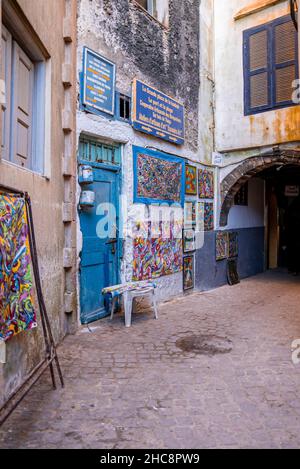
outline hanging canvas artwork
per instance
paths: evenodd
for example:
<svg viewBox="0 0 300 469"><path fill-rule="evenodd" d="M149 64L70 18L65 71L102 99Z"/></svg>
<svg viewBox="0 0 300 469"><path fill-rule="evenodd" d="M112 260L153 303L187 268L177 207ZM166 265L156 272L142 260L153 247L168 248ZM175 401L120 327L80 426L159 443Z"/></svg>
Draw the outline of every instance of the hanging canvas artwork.
<svg viewBox="0 0 300 469"><path fill-rule="evenodd" d="M32 281L30 265L30 254L28 234L28 227L25 200L17 196L0 194L0 340L7 340L23 331L33 329L36 325L36 315L32 299Z"/></svg>
<svg viewBox="0 0 300 469"><path fill-rule="evenodd" d="M214 173L211 171L200 169L198 169L198 180L199 194L199 198L204 198L213 199L214 197Z"/></svg>
<svg viewBox="0 0 300 469"><path fill-rule="evenodd" d="M196 208L197 202L195 201L186 201L184 205L184 224L185 228L189 228L196 224Z"/></svg>
<svg viewBox="0 0 300 469"><path fill-rule="evenodd" d="M204 231L213 231L214 229L214 204L209 202L205 202L204 205Z"/></svg>
<svg viewBox="0 0 300 469"><path fill-rule="evenodd" d="M193 229L186 229L184 230L183 231L183 247L184 253L192 252L196 250L196 245L195 230Z"/></svg>
<svg viewBox="0 0 300 469"><path fill-rule="evenodd" d="M183 258L183 289L186 290L193 289L194 287L194 257L192 256L188 256Z"/></svg>
<svg viewBox="0 0 300 469"><path fill-rule="evenodd" d="M220 231L216 233L216 260L222 260L227 259L228 255L228 232L224 231Z"/></svg>
<svg viewBox="0 0 300 469"><path fill-rule="evenodd" d="M148 204L155 203L177 203L183 205L184 199L184 162L178 158L173 157L149 150L138 148L134 148L134 174L135 178L134 191L134 202Z"/></svg>
<svg viewBox="0 0 300 469"><path fill-rule="evenodd" d="M183 255L182 237L176 238L175 236L178 231L176 224L168 222L165 228L161 221L159 224L159 232L157 236L153 237L153 233L150 226L148 238L135 238L133 244L133 281L147 280L152 278L156 278L182 271ZM181 224L180 231L183 229Z"/></svg>
<svg viewBox="0 0 300 469"><path fill-rule="evenodd" d="M197 168L193 166L186 164L185 167L185 193L188 195L197 195Z"/></svg>
<svg viewBox="0 0 300 469"><path fill-rule="evenodd" d="M229 250L228 257L231 258L238 257L238 233L236 232L229 232L228 236L229 240Z"/></svg>

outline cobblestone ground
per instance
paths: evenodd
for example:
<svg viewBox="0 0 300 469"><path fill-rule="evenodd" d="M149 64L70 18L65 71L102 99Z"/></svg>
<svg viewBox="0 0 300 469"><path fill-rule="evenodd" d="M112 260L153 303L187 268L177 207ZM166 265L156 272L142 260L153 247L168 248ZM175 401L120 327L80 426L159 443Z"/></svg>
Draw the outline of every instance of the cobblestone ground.
<svg viewBox="0 0 300 469"><path fill-rule="evenodd" d="M296 448L300 446L300 365L294 366L291 357L291 342L300 337L300 279L274 272L251 278L234 287L225 287L203 294L195 294L160 305L160 319L156 322L150 314L137 314L130 329L124 328L122 316L116 316L112 324L107 318L97 324L92 334L85 327L75 336L69 336L58 350L67 382L64 390L52 391L47 374L34 388L23 403L0 430L0 440L2 448L239 448ZM216 353L213 349L204 354L184 351L177 347L178 341L186 337L207 335L218 346L224 342L219 338L228 339L226 353Z"/></svg>

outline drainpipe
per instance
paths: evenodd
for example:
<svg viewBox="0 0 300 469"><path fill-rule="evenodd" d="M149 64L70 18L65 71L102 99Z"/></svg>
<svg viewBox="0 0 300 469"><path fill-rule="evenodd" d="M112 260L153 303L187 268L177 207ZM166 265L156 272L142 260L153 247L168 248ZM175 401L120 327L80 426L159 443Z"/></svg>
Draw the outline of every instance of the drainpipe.
<svg viewBox="0 0 300 469"><path fill-rule="evenodd" d="M298 3L297 5L298 0L290 0L290 4L291 16L295 26L295 27L298 32Z"/></svg>

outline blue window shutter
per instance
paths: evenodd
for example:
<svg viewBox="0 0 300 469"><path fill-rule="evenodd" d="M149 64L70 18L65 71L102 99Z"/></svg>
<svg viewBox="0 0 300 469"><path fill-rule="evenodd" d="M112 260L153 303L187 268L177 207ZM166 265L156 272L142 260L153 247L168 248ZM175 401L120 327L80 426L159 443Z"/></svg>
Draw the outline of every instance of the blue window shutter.
<svg viewBox="0 0 300 469"><path fill-rule="evenodd" d="M277 19L264 25L244 31L244 101L245 115L249 115L274 109L295 105L292 100L292 94L294 90L293 85L294 80L299 79L298 56L298 36L290 16L289 15Z"/></svg>
<svg viewBox="0 0 300 469"><path fill-rule="evenodd" d="M273 55L272 59L273 63L273 78L274 82L273 93L273 101L274 107L280 106L291 103L292 105L293 82L299 77L298 68L298 36L292 20L288 17L284 17L274 22L272 26L272 35Z"/></svg>
<svg viewBox="0 0 300 469"><path fill-rule="evenodd" d="M267 24L244 32L244 71L245 93L245 114L247 115L269 109L271 104L271 68L270 39L270 30Z"/></svg>

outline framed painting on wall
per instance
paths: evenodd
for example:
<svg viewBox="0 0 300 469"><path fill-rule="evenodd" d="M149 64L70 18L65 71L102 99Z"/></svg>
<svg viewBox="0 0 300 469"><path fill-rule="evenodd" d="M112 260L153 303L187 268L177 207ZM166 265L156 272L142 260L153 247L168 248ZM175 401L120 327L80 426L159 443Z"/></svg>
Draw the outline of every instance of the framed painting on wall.
<svg viewBox="0 0 300 469"><path fill-rule="evenodd" d="M186 163L185 168L185 193L188 195L197 195L197 168Z"/></svg>
<svg viewBox="0 0 300 469"><path fill-rule="evenodd" d="M192 252L196 250L196 240L195 229L191 228L193 229L184 229L183 232L183 249L184 253L187 253Z"/></svg>
<svg viewBox="0 0 300 469"><path fill-rule="evenodd" d="M182 159L156 151L150 150L140 147L133 147L134 181L134 203L152 204L159 203L184 205L185 168L185 163Z"/></svg>
<svg viewBox="0 0 300 469"><path fill-rule="evenodd" d="M213 231L214 229L214 204L211 202L205 202L204 205L204 231Z"/></svg>
<svg viewBox="0 0 300 469"><path fill-rule="evenodd" d="M222 260L227 259L229 250L228 241L228 232L224 231L220 231L216 233L216 260L218 261Z"/></svg>
<svg viewBox="0 0 300 469"><path fill-rule="evenodd" d="M188 256L183 258L183 289L186 291L194 288L194 256Z"/></svg>
<svg viewBox="0 0 300 469"><path fill-rule="evenodd" d="M238 257L238 250L239 252L238 245L238 233L236 232L229 232L228 237L229 248L228 249L228 256L229 258L233 258Z"/></svg>
<svg viewBox="0 0 300 469"><path fill-rule="evenodd" d="M185 228L191 228L195 225L196 225L197 216L196 212L197 208L197 202L195 201L186 201L184 205L184 224Z"/></svg>
<svg viewBox="0 0 300 469"><path fill-rule="evenodd" d="M214 197L214 175L213 171L210 171L202 169L198 169L198 182L199 194L199 198L204 199L213 199Z"/></svg>

